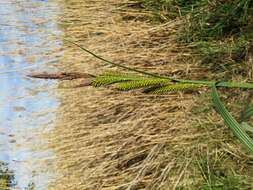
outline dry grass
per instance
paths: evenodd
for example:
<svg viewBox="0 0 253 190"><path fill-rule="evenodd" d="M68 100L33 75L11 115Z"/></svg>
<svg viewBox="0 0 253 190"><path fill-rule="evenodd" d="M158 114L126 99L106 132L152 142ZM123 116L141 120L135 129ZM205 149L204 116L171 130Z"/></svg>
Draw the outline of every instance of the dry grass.
<svg viewBox="0 0 253 190"><path fill-rule="evenodd" d="M224 127L204 95L194 94L174 94L157 96L134 93L116 92L109 89L80 88L76 89L66 89L61 87L83 82L81 81L67 81L61 83L58 90L61 104L59 109L57 126L49 137L52 148L55 149L59 179L51 185L51 189L109 189L125 189L129 190L138 189L200 189L206 181L197 163L206 155L217 158L217 162L221 162L220 155L226 160L227 166L240 175L244 173L250 175L250 159L245 152L240 151L241 147L234 141L228 130ZM173 22L155 26L140 19L132 19L133 12L126 8L124 2L115 0L103 1L99 0L87 1L70 0L63 3L64 14L59 18L66 35L93 51L113 61L148 70L182 78L204 78L206 70L198 67L197 61L191 54L190 47L181 46L176 43L175 38L176 29L180 21ZM107 69L114 69L99 63L95 60L69 44L64 44L65 53L63 57L61 70L73 72L86 72L97 74ZM134 12L134 17L141 18L149 12ZM239 166L239 162L245 164Z"/></svg>

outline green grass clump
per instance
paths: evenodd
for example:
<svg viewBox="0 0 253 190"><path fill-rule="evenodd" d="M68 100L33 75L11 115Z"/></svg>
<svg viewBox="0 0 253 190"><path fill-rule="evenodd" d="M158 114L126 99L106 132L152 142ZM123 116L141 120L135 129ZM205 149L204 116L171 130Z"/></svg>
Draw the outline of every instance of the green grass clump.
<svg viewBox="0 0 253 190"><path fill-rule="evenodd" d="M171 19L175 18L179 16L185 15L193 10L201 0L137 0L144 8L153 12L154 13L154 17L151 19L154 20L162 22L165 22Z"/></svg>
<svg viewBox="0 0 253 190"><path fill-rule="evenodd" d="M247 61L247 53L250 48L252 48L253 30L253 0L215 0L211 1L207 0L193 0L189 1L183 0L138 0L143 3L143 7L154 12L154 17L161 21L166 21L183 16L182 19L184 22L178 30L178 42L188 45L190 43L194 48L195 53L199 55L200 62L209 68L213 72L221 73L225 71L229 71L228 75L231 75L232 73L244 75L246 71L244 63Z"/></svg>
<svg viewBox="0 0 253 190"><path fill-rule="evenodd" d="M239 73L243 75L247 72L245 69L244 63L247 59L247 51L252 45L252 36L253 32L252 28L253 24L252 22L253 16L253 1L249 0L241 0L229 1L216 0L212 1L204 1L195 9L189 14L189 19L185 22L189 23L184 25L179 33L179 40L184 43L191 43L195 45L197 53L200 54L199 58L203 64L208 64L208 68L211 64L211 71L219 72L228 71L230 75L232 71L237 74ZM231 68L232 65L234 69Z"/></svg>
<svg viewBox="0 0 253 190"><path fill-rule="evenodd" d="M188 40L193 41L197 39L205 39L222 37L226 34L230 34L240 32L241 28L247 25L252 15L252 8L253 4L251 0L215 0L211 1L205 0L137 0L144 8L154 12L154 15L160 19L160 21L164 21L189 14L191 16L188 31Z"/></svg>
<svg viewBox="0 0 253 190"><path fill-rule="evenodd" d="M244 37L239 37L241 38L233 39L227 39L223 41L201 41L195 42L195 46L199 55L199 58L201 61L202 66L204 66L208 68L212 71L217 73L218 72L222 72L229 71L230 74L233 73L245 75L245 70L244 63L247 58L247 54L248 50L249 49L251 44L249 40L248 40Z"/></svg>
<svg viewBox="0 0 253 190"><path fill-rule="evenodd" d="M204 182L201 184L199 184L201 190L249 190L253 188L252 184L250 180L246 175L244 176L237 175L235 171L234 171L228 167L231 163L231 168L233 164L232 164L230 156L226 154L223 152L219 152L215 154L210 154L203 156L201 156L196 159L196 163L201 173ZM235 167L234 165L233 168Z"/></svg>
<svg viewBox="0 0 253 190"><path fill-rule="evenodd" d="M253 11L253 2L250 0L236 0L232 1L232 0L225 1L220 0L208 1L206 0L199 4L197 8L193 10L190 14L189 24L184 26L183 31L184 31L181 36L181 39L187 42L192 42L202 40L208 40L206 41L213 40L222 39L226 37L241 33L251 24L250 21L252 19Z"/></svg>

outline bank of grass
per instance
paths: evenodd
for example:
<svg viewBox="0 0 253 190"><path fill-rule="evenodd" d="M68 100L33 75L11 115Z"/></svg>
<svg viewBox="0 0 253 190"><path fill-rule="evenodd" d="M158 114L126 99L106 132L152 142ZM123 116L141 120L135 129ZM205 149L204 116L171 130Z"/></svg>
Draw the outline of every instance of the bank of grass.
<svg viewBox="0 0 253 190"><path fill-rule="evenodd" d="M216 0L212 1L204 0L194 0L190 1L182 0L137 0L140 7L152 12L153 16L149 17L150 22L157 23L163 23L170 22L174 20L182 20L181 24L176 29L176 43L186 47L192 54L197 62L199 67L206 68L205 79L228 80L235 80L252 81L253 17L253 1L249 0ZM241 146L234 145L238 143L229 130L214 116L208 96L204 95L198 96L196 101L197 105L192 108L193 127L204 134L209 133L208 138L202 139L199 137L198 141L193 141L192 149L186 149L192 153L191 162L187 168L194 172L191 174L183 174L188 177L185 183L178 183L175 189L228 190L253 189L252 158ZM240 112L245 106L250 103L249 92L236 90L224 90L223 98L229 106L235 116L239 118ZM168 152L176 151L168 145ZM179 182L183 178L178 174L178 175ZM182 158L188 157L186 155L182 156ZM180 156L177 156L179 160Z"/></svg>
<svg viewBox="0 0 253 190"><path fill-rule="evenodd" d="M86 89L79 90L69 90L61 94L61 102L64 102L59 109L59 119L53 138L53 145L56 149L60 171L65 174L58 184L68 185L64 189L98 189L135 190L139 189L156 190L160 189L183 190L212 189L216 190L231 189L252 189L252 157L236 139L229 129L223 124L222 120L214 110L211 103L210 92L204 89L195 93L174 93L166 95L148 95L132 92L128 93L101 89ZM124 15L123 22L117 13L111 26L107 24L111 22L111 8L115 11L118 7L110 7L108 2L102 1L84 2L90 6L82 6L78 3L70 6L74 13L67 9L66 13L63 18L72 23L74 15L82 13L82 18L87 18L93 24L85 26L92 31L85 41L84 46L103 53L103 56L132 67L163 74L177 78L199 79L210 78L222 79L225 75L229 77L238 77L228 69L224 71L218 68L216 73L211 66L202 62L204 52L207 56L211 51L214 55L221 50L214 50L219 43L226 44L226 48L222 48L222 52L236 51L236 45L227 44L225 40L233 42L233 36L210 40L189 39L187 31L191 31L192 15L199 5L194 1L187 5L188 1L143 1L127 2L128 10L120 11ZM244 106L244 100L249 94L236 90L230 90L221 96L230 110L237 118ZM87 59L79 65L73 62L77 49L73 49L74 54L67 52L63 59L68 71L72 69L88 70L94 62ZM80 44L84 39L82 32L84 33L83 23L76 19L74 29L70 26L65 32L71 36L75 36ZM97 75L103 68L93 67L92 72ZM237 67L231 66L243 78L242 71L238 72ZM94 5L99 11L94 15ZM98 30L107 32L97 35ZM238 100L233 98L240 92ZM154 24L146 23L147 18ZM209 42L213 44L210 50ZM112 1L114 5L120 3ZM242 41L237 40L235 44ZM69 32L71 28L74 32ZM90 42L91 46L87 46Z"/></svg>
<svg viewBox="0 0 253 190"><path fill-rule="evenodd" d="M189 1L183 0L140 0L138 1L144 8L153 12L152 21L159 22L163 22L170 21L175 18L183 20L183 23L177 32L178 42L189 45L190 43L194 48L193 53L197 54L202 66L207 67L216 73L224 73L223 77L231 79L232 74L239 74L243 76L247 76L248 68L247 61L249 58L249 52L252 52L253 22L253 2L250 0L216 0L212 1L204 0L193 0Z"/></svg>

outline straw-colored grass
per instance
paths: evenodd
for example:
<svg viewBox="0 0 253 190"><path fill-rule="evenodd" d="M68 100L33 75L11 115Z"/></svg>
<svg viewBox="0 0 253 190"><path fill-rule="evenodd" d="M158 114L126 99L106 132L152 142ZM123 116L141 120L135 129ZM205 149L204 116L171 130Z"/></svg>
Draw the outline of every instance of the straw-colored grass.
<svg viewBox="0 0 253 190"><path fill-rule="evenodd" d="M252 185L252 159L223 124L222 120L213 109L204 89L194 94L190 93L175 93L168 95L146 95L136 92L119 92L108 89L100 89L86 88L70 89L62 88L82 81L77 80L61 82L58 92L61 105L57 114L57 125L49 137L50 143L56 155L56 162L59 178L51 185L51 189L105 189L125 189L129 190L138 189L145 189L149 190L162 189L174 190L179 189L207 189L214 188L217 184L234 188L233 183L242 180L238 184L245 189L250 189ZM198 66L198 61L195 56L191 54L191 48L177 43L176 32L181 20L174 20L165 24L154 25L144 20L145 16L151 12L146 11L139 12L129 8L129 1L123 1L112 0L106 1L98 0L88 1L70 0L63 3L64 14L59 19L67 36L71 36L73 40L93 51L113 61L178 78L204 79L207 74L207 69ZM64 46L65 52L62 58L62 71L82 71L97 74L102 73L110 68L90 57L74 46L66 43ZM230 108L238 114L238 108L243 106L237 104ZM248 96L246 92L241 94L240 98ZM243 101L239 98L238 103Z"/></svg>

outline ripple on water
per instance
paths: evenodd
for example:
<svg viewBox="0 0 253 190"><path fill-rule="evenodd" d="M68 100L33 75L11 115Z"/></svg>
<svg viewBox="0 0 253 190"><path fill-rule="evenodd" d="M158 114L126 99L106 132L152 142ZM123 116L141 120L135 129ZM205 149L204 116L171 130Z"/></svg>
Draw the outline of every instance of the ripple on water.
<svg viewBox="0 0 253 190"><path fill-rule="evenodd" d="M57 70L58 58L62 53L61 46L62 42L54 38L51 33L54 32L60 34L60 31L56 22L59 12L60 7L57 1L34 0L30 1L24 0L6 0L0 2L0 93L0 172L6 172L6 167L13 176L12 180L16 183L15 187L19 189L25 189L26 187L35 185L37 189L47 189L47 186L54 177L53 163L55 155L53 151L47 147L46 135L54 126L55 112L59 103L56 95L53 90L57 84L53 81L34 80L24 76L28 72L42 70ZM5 169L1 168L3 164Z"/></svg>

